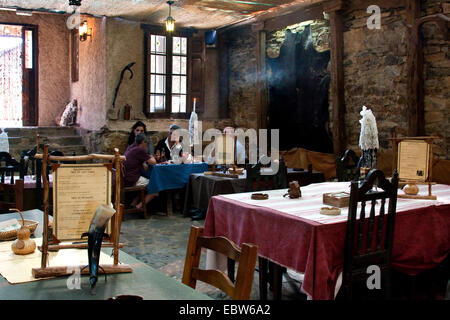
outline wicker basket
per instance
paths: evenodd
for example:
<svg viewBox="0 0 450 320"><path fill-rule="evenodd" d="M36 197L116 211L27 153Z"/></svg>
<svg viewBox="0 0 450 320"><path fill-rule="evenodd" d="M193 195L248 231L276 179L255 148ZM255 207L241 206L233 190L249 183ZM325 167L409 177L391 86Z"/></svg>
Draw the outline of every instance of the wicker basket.
<svg viewBox="0 0 450 320"><path fill-rule="evenodd" d="M22 219L23 220L19 220L19 224L26 227L30 230L30 234L33 234L36 229L38 225L38 222L32 220L28 220L24 219L22 214L19 210L15 209L10 209L19 213ZM5 232L0 232L0 240L6 241L15 240L17 237L17 231L20 229L13 229L15 230L3 231Z"/></svg>

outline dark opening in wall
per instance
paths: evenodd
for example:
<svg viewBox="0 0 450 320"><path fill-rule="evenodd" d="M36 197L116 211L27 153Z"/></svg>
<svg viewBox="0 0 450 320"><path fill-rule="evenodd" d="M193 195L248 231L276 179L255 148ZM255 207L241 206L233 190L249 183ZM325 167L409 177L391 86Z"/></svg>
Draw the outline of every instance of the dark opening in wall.
<svg viewBox="0 0 450 320"><path fill-rule="evenodd" d="M286 29L284 42L280 48L278 57L267 57L269 92L269 129L280 129L280 150L288 150L295 147L300 147L315 151L333 153L332 137L329 127L329 105L328 100L330 80L330 74L327 68L330 58L330 51L326 50L322 52L316 50L313 37L313 33L328 32L327 27L312 31L311 25L307 25L302 32L293 33L290 29Z"/></svg>

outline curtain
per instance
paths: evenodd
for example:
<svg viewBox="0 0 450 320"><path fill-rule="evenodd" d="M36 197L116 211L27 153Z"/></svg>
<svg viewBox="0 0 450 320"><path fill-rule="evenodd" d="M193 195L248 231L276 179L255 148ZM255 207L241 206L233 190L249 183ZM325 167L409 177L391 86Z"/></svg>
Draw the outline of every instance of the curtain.
<svg viewBox="0 0 450 320"><path fill-rule="evenodd" d="M22 64L22 27L16 26L0 25L0 126L5 127L11 127L22 126L22 81L23 77Z"/></svg>

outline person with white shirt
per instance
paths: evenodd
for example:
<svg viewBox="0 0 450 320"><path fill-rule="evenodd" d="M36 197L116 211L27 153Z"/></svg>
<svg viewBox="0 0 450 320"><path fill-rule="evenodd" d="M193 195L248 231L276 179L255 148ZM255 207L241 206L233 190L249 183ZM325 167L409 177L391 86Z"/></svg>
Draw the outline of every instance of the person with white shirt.
<svg viewBox="0 0 450 320"><path fill-rule="evenodd" d="M180 141L179 136L174 133L175 130L180 129L179 125L172 124L169 129L169 133L168 137L159 141L155 149L155 157L158 162L163 162L172 159L172 153L176 151L181 158L183 151L183 146Z"/></svg>

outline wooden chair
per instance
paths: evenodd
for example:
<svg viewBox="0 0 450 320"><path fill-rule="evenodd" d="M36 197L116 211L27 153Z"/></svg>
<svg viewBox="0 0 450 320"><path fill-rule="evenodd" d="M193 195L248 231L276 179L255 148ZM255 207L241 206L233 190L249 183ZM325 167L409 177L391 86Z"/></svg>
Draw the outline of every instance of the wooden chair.
<svg viewBox="0 0 450 320"><path fill-rule="evenodd" d="M246 188L248 192L270 190L288 188L287 168L283 159L281 157L278 172L274 175L262 175L260 171L262 167L260 163L253 165L247 165L246 168L247 175ZM269 261L265 258L259 257L259 261L258 264L260 292L260 296L262 300L267 300L267 284L269 283L273 289L274 297L275 301L281 299L282 276L286 269L273 262ZM231 279L234 272L234 261L228 260L228 271Z"/></svg>
<svg viewBox="0 0 450 320"><path fill-rule="evenodd" d="M381 170L372 169L360 187L358 181L352 181L351 188L345 244L344 258L343 281L338 296L351 300L354 296L354 287L361 283L362 292L358 295L358 299L367 293L369 297L375 292L383 292L385 298L390 299L391 288L390 274L396 211L398 180L398 174L395 170L391 183L387 180ZM379 267L381 272L381 290L368 290L366 283L369 276L366 269L372 265ZM360 215L358 220L357 215L358 204L360 204ZM370 206L370 211L366 213L366 204ZM379 208L379 215L376 217L376 207ZM386 200L390 201L386 212ZM377 189L373 190L375 183Z"/></svg>
<svg viewBox="0 0 450 320"><path fill-rule="evenodd" d="M9 209L14 208L19 209L17 210L23 211L24 207L23 197L24 191L24 181L20 179L17 179L14 184L10 184L0 183L0 213L10 212Z"/></svg>
<svg viewBox="0 0 450 320"><path fill-rule="evenodd" d="M124 203L126 200L126 194L132 193L133 194L139 194L140 200L143 204L144 203L147 187L148 186L141 186L125 187L122 183L121 188L121 193L120 198ZM144 216L144 219L147 219L147 205L144 204L141 209L135 208L126 208L125 203L124 204L124 208L123 212L122 219L125 220L125 214L128 213L137 213L142 212ZM124 181L124 174L122 171L121 176L121 181Z"/></svg>
<svg viewBox="0 0 450 320"><path fill-rule="evenodd" d="M287 176L287 168L283 159L280 159L279 168L277 173L273 175L262 175L260 170L264 167L259 163L254 165L248 164L246 166L246 175L247 173L246 182L246 188L248 192L255 191L272 190L286 188L288 187Z"/></svg>
<svg viewBox="0 0 450 320"><path fill-rule="evenodd" d="M16 161L8 152L0 152L0 183L4 183L6 177L10 177L10 183L14 185L14 176L15 172L19 172L21 179L23 179L21 167L20 162Z"/></svg>
<svg viewBox="0 0 450 320"><path fill-rule="evenodd" d="M353 150L349 149L345 151L343 158L341 158L336 160L336 175L339 181L350 181L359 179L360 174L359 171L359 159Z"/></svg>
<svg viewBox="0 0 450 320"><path fill-rule="evenodd" d="M195 289L197 280L205 282L222 290L234 300L248 300L250 297L258 249L256 245L248 244L244 243L240 251L233 242L224 237L216 237L210 238L202 236L204 228L202 227L191 226L191 230L187 250L182 281L185 284ZM223 254L239 263L236 280L234 284L226 274L218 270L204 270L198 268L200 259L201 248L206 248Z"/></svg>

